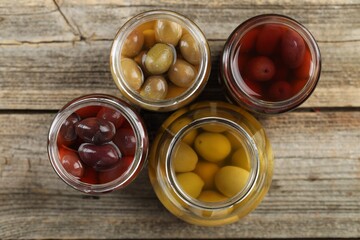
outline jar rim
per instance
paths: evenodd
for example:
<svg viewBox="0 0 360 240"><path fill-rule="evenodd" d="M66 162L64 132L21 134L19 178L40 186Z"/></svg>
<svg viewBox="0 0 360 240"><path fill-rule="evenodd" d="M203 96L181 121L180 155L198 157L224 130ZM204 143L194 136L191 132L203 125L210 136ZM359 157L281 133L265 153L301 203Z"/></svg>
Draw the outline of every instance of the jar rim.
<svg viewBox="0 0 360 240"><path fill-rule="evenodd" d="M54 170L61 179L67 184L75 189L88 194L94 194L110 192L116 189L123 188L129 184L142 168L147 160L148 148L148 134L143 122L132 107L124 101L112 96L104 94L91 94L76 98L66 104L55 116L49 130L47 144L47 149L50 162ZM132 163L126 171L119 177L109 182L101 184L91 184L80 181L65 170L60 161L58 153L57 138L61 127L64 121L73 113L77 110L89 106L98 106L109 107L120 111L132 128L135 134L136 142L136 150Z"/></svg>
<svg viewBox="0 0 360 240"><path fill-rule="evenodd" d="M143 12L129 19L118 31L111 46L110 59L110 68L114 82L122 93L133 103L149 110L164 111L169 111L177 109L187 104L203 90L207 81L208 81L211 65L210 49L208 43L204 34L198 26L190 19L176 12L168 10L152 10ZM123 74L120 68L121 50L126 38L130 32L140 25L146 22L159 19L159 18L171 20L180 24L195 38L198 43L201 55L201 61L199 65L199 70L195 79L191 86L184 92L178 96L168 99L154 101L143 98L133 90L129 88L124 80Z"/></svg>
<svg viewBox="0 0 360 240"><path fill-rule="evenodd" d="M175 134L170 142L166 154L165 167L166 176L178 197L191 207L203 210L216 210L228 208L244 200L253 190L259 177L260 159L258 149L254 141L247 131L238 124L229 119L217 116L213 116L209 117L203 117L195 120L182 128ZM174 152L178 144L187 133L195 128L199 128L209 123L215 123L223 125L230 129L235 131L240 137L244 139L246 151L249 153L250 159L251 170L245 186L242 190L232 197L229 198L224 201L216 202L204 202L191 197L187 194L184 191L178 183L176 179L176 175L172 163Z"/></svg>
<svg viewBox="0 0 360 240"><path fill-rule="evenodd" d="M321 56L319 46L310 31L297 21L290 17L278 14L261 14L248 19L233 30L225 44L222 57L222 63L220 68L221 76L226 87L232 99L236 101L240 105L250 111L262 114L275 114L289 111L297 107L307 100L315 89L320 78L321 66ZM311 73L304 87L300 91L290 98L280 101L268 101L257 98L247 93L237 82L237 76L235 76L234 72L236 68L233 60L237 48L237 44L242 37L250 30L260 25L268 23L271 23L284 25L299 33L306 43L310 51L313 61Z"/></svg>

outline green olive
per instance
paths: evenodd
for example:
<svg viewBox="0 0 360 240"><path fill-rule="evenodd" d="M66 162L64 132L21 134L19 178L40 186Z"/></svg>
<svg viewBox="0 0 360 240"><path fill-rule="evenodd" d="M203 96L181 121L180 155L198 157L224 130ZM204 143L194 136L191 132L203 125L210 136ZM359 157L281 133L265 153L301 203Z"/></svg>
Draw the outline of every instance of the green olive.
<svg viewBox="0 0 360 240"><path fill-rule="evenodd" d="M139 90L144 82L144 78L143 73L141 69L135 61L129 58L122 58L121 61L121 67L124 77L125 82L126 82L129 87L130 88L134 90Z"/></svg>
<svg viewBox="0 0 360 240"><path fill-rule="evenodd" d="M181 25L175 22L166 20L157 20L155 24L155 38L157 42L171 44L174 46L176 46L182 35L182 29Z"/></svg>
<svg viewBox="0 0 360 240"><path fill-rule="evenodd" d="M122 50L122 55L126 57L134 57L139 54L140 50L141 50L144 43L144 36L142 32L137 30L135 30L129 34L124 43Z"/></svg>
<svg viewBox="0 0 360 240"><path fill-rule="evenodd" d="M145 66L148 72L152 74L157 75L165 73L170 67L174 60L174 49L168 45L166 44L161 43L157 43L149 50L145 58Z"/></svg>
<svg viewBox="0 0 360 240"><path fill-rule="evenodd" d="M151 76L147 78L140 91L140 95L149 100L161 100L165 98L167 94L168 85L166 80L164 77L160 76Z"/></svg>
<svg viewBox="0 0 360 240"><path fill-rule="evenodd" d="M185 61L181 59L177 59L175 63L171 66L168 72L168 76L171 82L180 87L190 87L193 82L195 78L197 73L196 69L192 65Z"/></svg>
<svg viewBox="0 0 360 240"><path fill-rule="evenodd" d="M181 37L179 45L181 54L185 60L194 65L198 65L200 63L201 57L199 47L197 43L193 37L189 34L185 34Z"/></svg>

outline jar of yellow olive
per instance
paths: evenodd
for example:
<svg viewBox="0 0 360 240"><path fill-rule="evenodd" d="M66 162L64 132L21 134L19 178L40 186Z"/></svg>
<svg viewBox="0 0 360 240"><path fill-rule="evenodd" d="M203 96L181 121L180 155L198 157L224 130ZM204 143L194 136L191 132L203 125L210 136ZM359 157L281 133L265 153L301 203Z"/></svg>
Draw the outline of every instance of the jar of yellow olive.
<svg viewBox="0 0 360 240"><path fill-rule="evenodd" d="M154 141L150 151L149 164L149 176L155 192L162 203L172 214L185 221L196 225L211 226L227 224L237 221L256 208L260 203L269 189L271 183L273 166L273 155L269 141L260 123L248 113L236 106L227 103L217 102L204 102L195 104L187 108L182 108L171 115L162 125Z"/></svg>
<svg viewBox="0 0 360 240"><path fill-rule="evenodd" d="M156 111L169 111L177 109L189 103L198 96L205 86L210 73L211 63L209 46L204 35L198 27L189 19L175 12L162 10L144 12L134 17L124 24L117 33L112 45L110 57L110 65L111 71L114 81L122 94L132 103L145 109Z"/></svg>

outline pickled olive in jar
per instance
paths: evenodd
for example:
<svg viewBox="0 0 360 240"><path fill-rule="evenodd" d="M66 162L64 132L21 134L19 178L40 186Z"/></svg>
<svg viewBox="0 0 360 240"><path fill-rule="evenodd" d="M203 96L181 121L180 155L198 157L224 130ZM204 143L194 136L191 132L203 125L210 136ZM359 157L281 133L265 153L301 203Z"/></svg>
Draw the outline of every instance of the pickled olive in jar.
<svg viewBox="0 0 360 240"><path fill-rule="evenodd" d="M178 132L179 130L192 122L192 119L187 117L186 117L179 119L172 124L171 129L174 133ZM186 133L182 139L182 141L190 145L193 144L194 141L196 136L197 136L197 129L193 129Z"/></svg>
<svg viewBox="0 0 360 240"><path fill-rule="evenodd" d="M181 59L177 59L175 63L170 67L168 74L168 76L171 82L180 87L190 87L196 77L197 71L194 66L193 66L189 63Z"/></svg>
<svg viewBox="0 0 360 240"><path fill-rule="evenodd" d="M118 129L117 129L116 133L113 139L113 141L120 150L122 154L124 154L126 156L133 156L135 155L136 147L136 139L135 134L132 128L126 127L122 127Z"/></svg>
<svg viewBox="0 0 360 240"><path fill-rule="evenodd" d="M144 39L144 46L148 49L150 49L154 44L155 46L156 41L155 36L155 31L152 29L148 29L143 31Z"/></svg>
<svg viewBox="0 0 360 240"><path fill-rule="evenodd" d="M109 141L114 137L116 130L114 124L111 122L100 118L94 117L90 117L85 119L84 119L78 123L76 125L75 129L77 136L81 138L83 141L90 143L101 144Z"/></svg>
<svg viewBox="0 0 360 240"><path fill-rule="evenodd" d="M231 161L232 165L242 168L248 171L250 171L250 162L247 154L245 149L242 147L238 149L232 154Z"/></svg>
<svg viewBox="0 0 360 240"><path fill-rule="evenodd" d="M197 198L200 194L204 185L204 183L202 179L196 174L192 172L188 172L184 173L181 173L177 174L177 180L182 190L188 195L194 198Z"/></svg>
<svg viewBox="0 0 360 240"><path fill-rule="evenodd" d="M166 97L167 99L174 98L178 97L185 93L188 88L180 87L179 87L175 85L170 82L169 81L168 88L168 92Z"/></svg>
<svg viewBox="0 0 360 240"><path fill-rule="evenodd" d="M129 87L134 90L139 90L144 82L144 78L142 70L134 60L127 58L122 58L121 61L121 66L124 77L124 79L128 86Z"/></svg>
<svg viewBox="0 0 360 240"><path fill-rule="evenodd" d="M176 46L182 35L182 26L179 24L175 22L166 20L157 20L154 27L155 31L155 39L159 42L164 43L171 44L174 46Z"/></svg>
<svg viewBox="0 0 360 240"><path fill-rule="evenodd" d="M98 118L106 120L113 123L116 128L118 128L126 121L124 116L120 113L122 112L106 107L102 107L100 111L98 112L97 117Z"/></svg>
<svg viewBox="0 0 360 240"><path fill-rule="evenodd" d="M197 43L193 37L190 34L186 33L181 38L179 44L180 51L183 58L190 63L194 65L198 65L200 63L201 57L199 47Z"/></svg>
<svg viewBox="0 0 360 240"><path fill-rule="evenodd" d="M59 136L58 137L62 139L59 139L62 144L69 144L73 141L76 140L77 136L75 130L75 125L80 119L79 117L75 112L68 117L62 125L59 132Z"/></svg>
<svg viewBox="0 0 360 240"><path fill-rule="evenodd" d="M231 146L230 142L223 134L219 133L203 132L196 137L194 144L196 152L202 157L206 160L212 162L219 162L223 160L230 154L231 150Z"/></svg>
<svg viewBox="0 0 360 240"><path fill-rule="evenodd" d="M84 143L78 148L79 155L81 159L87 166L92 167L95 169L104 169L109 168L113 166L119 161L122 156L121 152L120 151L115 144L111 143L107 143L102 145L96 145L89 143Z"/></svg>
<svg viewBox="0 0 360 240"><path fill-rule="evenodd" d="M80 160L79 156L76 152L76 151L69 149L65 147L60 147L59 150L59 155L60 161L65 170L69 173L75 177L79 178L83 176L84 172L84 168Z"/></svg>
<svg viewBox="0 0 360 240"><path fill-rule="evenodd" d="M141 51L139 54L134 57L134 61L143 69L144 69L144 63L145 57L147 53L147 51Z"/></svg>
<svg viewBox="0 0 360 240"><path fill-rule="evenodd" d="M189 172L194 170L196 166L198 161L198 157L195 151L187 144L183 142L179 142L179 143L175 150L174 151L172 162L175 172Z"/></svg>
<svg viewBox="0 0 360 240"><path fill-rule="evenodd" d="M116 179L120 176L124 174L124 173L131 165L134 159L132 155L131 157L122 157L121 159L115 166L105 170L100 171L98 175L99 175L99 182L102 183L106 183L112 181Z"/></svg>
<svg viewBox="0 0 360 240"><path fill-rule="evenodd" d="M228 199L227 197L215 191L209 190L203 190L199 196L198 195L198 200L205 202L219 202L224 201Z"/></svg>
<svg viewBox="0 0 360 240"><path fill-rule="evenodd" d="M134 31L130 33L128 37L126 39L122 49L122 55L126 57L135 57L140 51L141 50L144 43L144 37L143 33L137 30L134 30Z"/></svg>
<svg viewBox="0 0 360 240"><path fill-rule="evenodd" d="M228 197L232 197L234 196L241 191L245 187L249 177L249 172L241 168L233 166L224 166L216 173L215 178L215 184L219 192L223 194Z"/></svg>
<svg viewBox="0 0 360 240"><path fill-rule="evenodd" d="M143 85L141 90L140 91L140 95L146 99L151 100L161 100L166 98L168 86L167 82L165 78L161 76L152 76L147 78Z"/></svg>
<svg viewBox="0 0 360 240"><path fill-rule="evenodd" d="M148 72L152 74L157 75L165 73L169 69L172 64L174 60L174 49L168 45L166 44L161 43L157 43L149 50L145 58L145 66Z"/></svg>
<svg viewBox="0 0 360 240"><path fill-rule="evenodd" d="M219 169L219 166L216 164L211 162L203 161L199 161L196 165L194 172L200 176L204 182L204 189L212 189L214 186L214 178L216 173Z"/></svg>

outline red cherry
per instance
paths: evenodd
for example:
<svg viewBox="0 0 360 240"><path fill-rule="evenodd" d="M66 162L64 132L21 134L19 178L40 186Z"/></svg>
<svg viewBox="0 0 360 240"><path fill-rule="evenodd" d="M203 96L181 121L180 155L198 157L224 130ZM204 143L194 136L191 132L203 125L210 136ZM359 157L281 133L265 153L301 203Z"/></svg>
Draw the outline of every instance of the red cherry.
<svg viewBox="0 0 360 240"><path fill-rule="evenodd" d="M96 117L97 113L100 111L101 107L102 106L88 106L77 110L76 113L82 119L84 119L90 117Z"/></svg>
<svg viewBox="0 0 360 240"><path fill-rule="evenodd" d="M250 52L253 48L255 44L256 40L259 31L257 28L253 28L255 29L252 29L245 34L240 41L240 53L246 53Z"/></svg>
<svg viewBox="0 0 360 240"><path fill-rule="evenodd" d="M125 157L121 158L121 159L117 165L110 169L109 169L102 171L99 172L99 182L102 183L106 183L114 180L118 178L129 168L133 161L134 156L129 156L131 157Z"/></svg>
<svg viewBox="0 0 360 240"><path fill-rule="evenodd" d="M301 91L303 89L307 82L307 79L297 79L293 81L292 82L292 90L293 88L292 95L294 95Z"/></svg>
<svg viewBox="0 0 360 240"><path fill-rule="evenodd" d="M238 67L240 74L243 74L246 66L247 64L248 59L248 55L246 54L239 54L238 59Z"/></svg>
<svg viewBox="0 0 360 240"><path fill-rule="evenodd" d="M122 153L126 156L133 156L135 155L136 147L136 139L135 134L132 128L119 128L116 133L113 139L113 142L117 145L121 152Z"/></svg>
<svg viewBox="0 0 360 240"><path fill-rule="evenodd" d="M305 51L305 43L302 37L296 32L292 30L287 30L283 35L281 41L281 56L283 61L288 67L293 68L297 68L300 66L304 59Z"/></svg>
<svg viewBox="0 0 360 240"><path fill-rule="evenodd" d="M63 146L59 148L59 155L60 161L65 170L69 173L75 177L79 178L83 176L84 172L84 168L76 151L70 149Z"/></svg>
<svg viewBox="0 0 360 240"><path fill-rule="evenodd" d="M268 91L268 94L271 100L276 101L280 101L285 100L291 97L292 95L292 88L290 84L286 81L282 80L281 81L277 81L273 83L270 87Z"/></svg>
<svg viewBox="0 0 360 240"><path fill-rule="evenodd" d="M85 170L84 174L82 178L80 178L80 181L90 184L98 184L98 176L97 171L96 171L92 168L85 168Z"/></svg>
<svg viewBox="0 0 360 240"><path fill-rule="evenodd" d="M272 54L276 48L280 41L282 33L282 28L277 25L273 24L265 24L267 25L263 26L259 32L258 37L256 43L256 50L258 54L268 56Z"/></svg>
<svg viewBox="0 0 360 240"><path fill-rule="evenodd" d="M248 64L248 75L252 80L261 81L267 81L271 79L275 74L275 68L274 64L270 58L263 56L258 56L260 57L255 57L250 60Z"/></svg>
<svg viewBox="0 0 360 240"><path fill-rule="evenodd" d="M111 122L116 126L114 127L118 128L122 125L125 120L125 118L120 111L106 107L102 107L100 111L98 112L97 117L98 118L106 120Z"/></svg>

